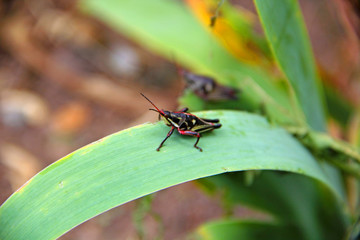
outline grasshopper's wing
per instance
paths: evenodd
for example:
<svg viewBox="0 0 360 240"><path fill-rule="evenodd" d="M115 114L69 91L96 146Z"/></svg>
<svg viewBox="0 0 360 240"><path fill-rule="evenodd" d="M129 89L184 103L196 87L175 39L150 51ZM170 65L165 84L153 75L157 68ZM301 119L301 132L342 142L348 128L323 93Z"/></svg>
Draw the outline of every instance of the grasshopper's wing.
<svg viewBox="0 0 360 240"><path fill-rule="evenodd" d="M209 119L204 119L198 118L197 117L196 122L195 126L192 129L192 131L199 132L199 133L213 130L213 129L220 128L221 126L218 119L211 119L210 118L211 122L206 120L208 120Z"/></svg>
<svg viewBox="0 0 360 240"><path fill-rule="evenodd" d="M219 119L208 119L202 118L200 119L206 122L213 123L219 123Z"/></svg>

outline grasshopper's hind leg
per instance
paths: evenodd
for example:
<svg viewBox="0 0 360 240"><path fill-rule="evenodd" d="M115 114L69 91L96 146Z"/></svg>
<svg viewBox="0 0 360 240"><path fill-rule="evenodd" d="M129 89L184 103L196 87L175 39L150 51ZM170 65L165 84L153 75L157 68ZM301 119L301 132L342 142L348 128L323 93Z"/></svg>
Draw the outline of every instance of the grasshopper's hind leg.
<svg viewBox="0 0 360 240"><path fill-rule="evenodd" d="M200 152L204 151L202 150L203 149L197 146L197 145L200 139L200 133L199 136L198 136L196 141L194 145L195 148L199 149Z"/></svg>
<svg viewBox="0 0 360 240"><path fill-rule="evenodd" d="M192 131L178 130L179 133L183 135L188 135L192 136L197 137L197 139L194 145L195 148L199 149L200 152L204 151L202 150L203 149L197 146L197 145L199 141L201 136L200 133Z"/></svg>

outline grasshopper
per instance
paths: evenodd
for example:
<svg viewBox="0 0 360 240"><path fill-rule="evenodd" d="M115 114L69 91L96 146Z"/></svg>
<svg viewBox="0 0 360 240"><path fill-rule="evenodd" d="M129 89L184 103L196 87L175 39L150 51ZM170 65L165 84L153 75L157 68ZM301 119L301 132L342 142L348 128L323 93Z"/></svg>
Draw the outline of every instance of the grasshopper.
<svg viewBox="0 0 360 240"><path fill-rule="evenodd" d="M213 130L221 127L222 126L219 122L219 119L208 119L200 118L194 115L187 112L188 108L181 109L180 111L170 112L172 111L161 110L150 100L144 94L140 93L146 100L150 102L155 109L148 109L159 113L159 117L162 117L167 126L171 127L171 128L164 140L160 144L156 150L160 152L160 149L164 143L173 133L175 129L182 135L187 135L197 137L194 147L202 152L202 148L197 145L201 136L200 133Z"/></svg>

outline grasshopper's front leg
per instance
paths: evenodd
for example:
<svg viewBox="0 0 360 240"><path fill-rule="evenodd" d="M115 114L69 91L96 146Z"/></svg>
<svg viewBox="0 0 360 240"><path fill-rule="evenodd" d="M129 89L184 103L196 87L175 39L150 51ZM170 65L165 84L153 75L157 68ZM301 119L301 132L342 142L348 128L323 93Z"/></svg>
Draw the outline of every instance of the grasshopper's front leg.
<svg viewBox="0 0 360 240"><path fill-rule="evenodd" d="M165 138L161 143L157 149L155 150L160 151L160 149L165 141L171 136L174 131L175 127L172 126L171 130L170 130Z"/></svg>
<svg viewBox="0 0 360 240"><path fill-rule="evenodd" d="M197 145L201 136L200 133L192 131L184 130L179 130L178 128L178 132L183 135L188 135L192 136L197 137L197 139L194 145L195 148L199 149L200 152L204 151L202 150L203 149L197 146Z"/></svg>

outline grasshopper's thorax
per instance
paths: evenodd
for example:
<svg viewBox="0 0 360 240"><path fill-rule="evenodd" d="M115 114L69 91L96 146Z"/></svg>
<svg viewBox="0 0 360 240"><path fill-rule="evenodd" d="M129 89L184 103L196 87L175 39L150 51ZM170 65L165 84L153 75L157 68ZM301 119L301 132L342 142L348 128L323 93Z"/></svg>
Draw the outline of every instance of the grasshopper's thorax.
<svg viewBox="0 0 360 240"><path fill-rule="evenodd" d="M184 122L186 115L186 114L179 112L177 112L163 111L164 115L162 117L165 123L169 126L173 126L177 128L179 128L182 123Z"/></svg>

